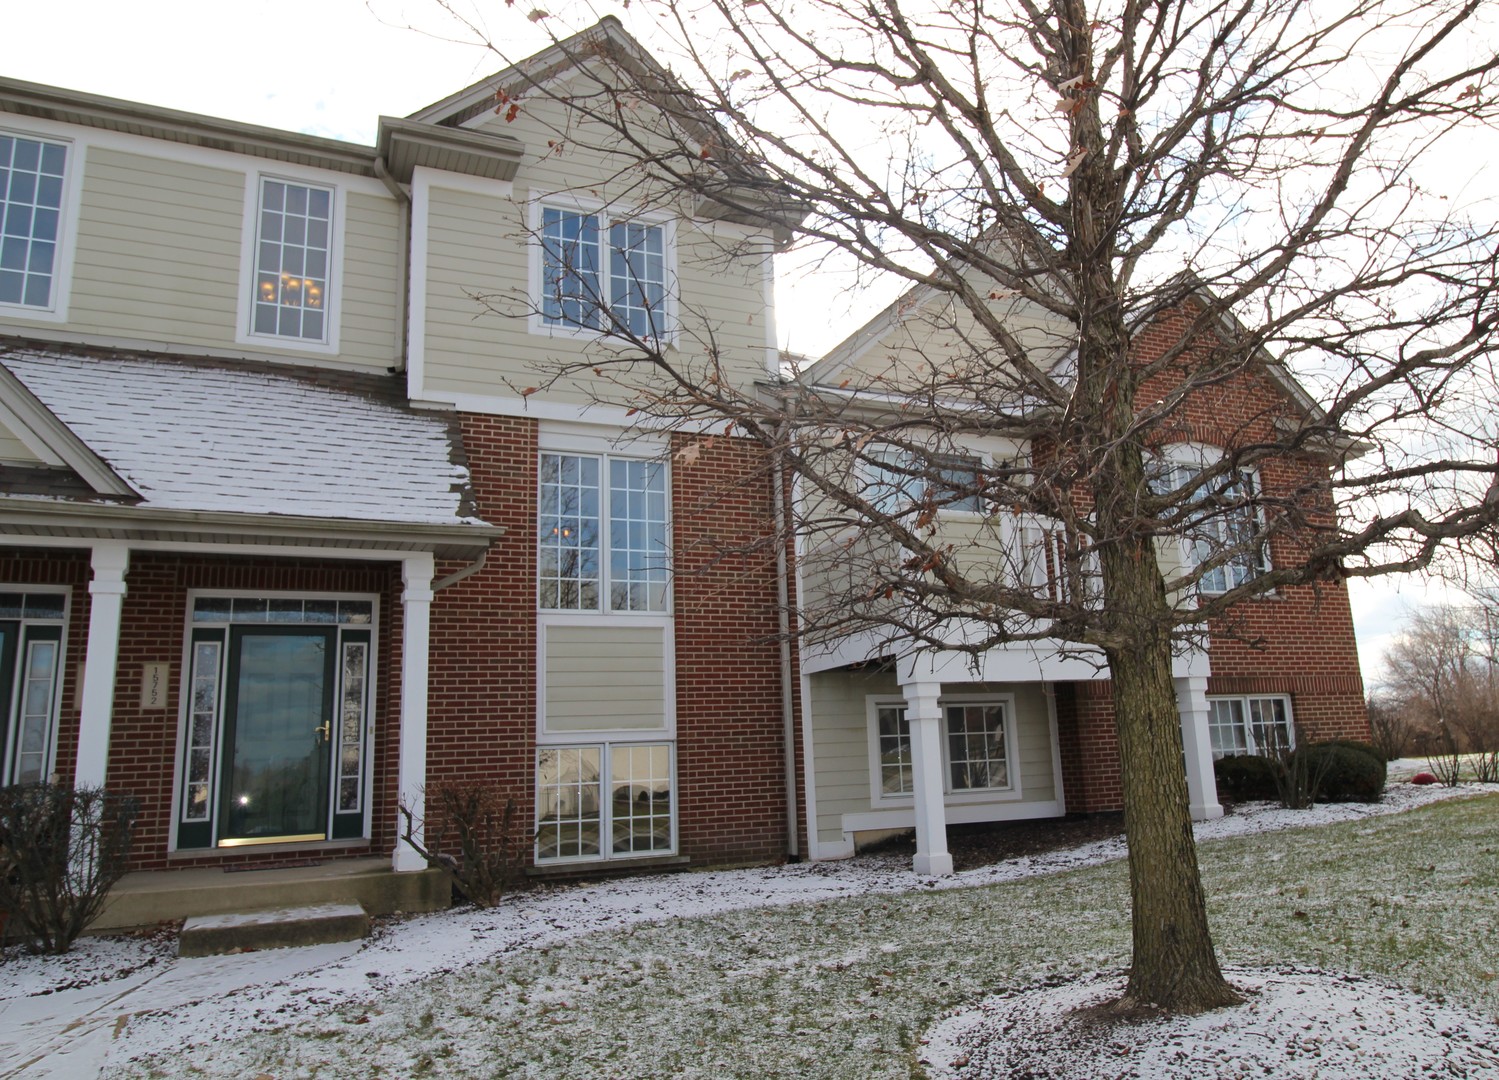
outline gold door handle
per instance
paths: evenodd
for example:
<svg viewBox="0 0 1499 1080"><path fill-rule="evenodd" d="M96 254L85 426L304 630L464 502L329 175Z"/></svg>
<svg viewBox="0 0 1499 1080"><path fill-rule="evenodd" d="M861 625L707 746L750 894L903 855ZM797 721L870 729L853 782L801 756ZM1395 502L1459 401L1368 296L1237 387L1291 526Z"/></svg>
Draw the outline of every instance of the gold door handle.
<svg viewBox="0 0 1499 1080"><path fill-rule="evenodd" d="M326 721L313 729L315 734L319 734L323 742L328 742L330 738L331 721Z"/></svg>

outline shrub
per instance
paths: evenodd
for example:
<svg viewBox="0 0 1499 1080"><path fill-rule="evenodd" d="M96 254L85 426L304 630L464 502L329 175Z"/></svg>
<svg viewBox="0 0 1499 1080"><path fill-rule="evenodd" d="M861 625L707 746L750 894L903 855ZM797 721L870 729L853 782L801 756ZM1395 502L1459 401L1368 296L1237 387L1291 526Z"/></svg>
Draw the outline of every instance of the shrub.
<svg viewBox="0 0 1499 1080"><path fill-rule="evenodd" d="M431 866L445 871L456 891L478 907L494 907L520 875L530 837L518 834L516 799L506 796L496 785L477 781L446 781L426 788L426 810L420 842L415 837L416 823L412 809L402 805L403 837Z"/></svg>
<svg viewBox="0 0 1499 1080"><path fill-rule="evenodd" d="M1386 764L1380 755L1365 744L1342 741L1309 744L1297 750L1297 756L1305 760L1309 774L1319 776L1314 797L1322 802L1378 802L1382 797L1386 780Z"/></svg>
<svg viewBox="0 0 1499 1080"><path fill-rule="evenodd" d="M1279 797L1276 779L1276 763L1266 757L1255 755L1230 755L1219 759L1214 764L1215 775L1220 796L1232 802L1240 802L1258 800L1273 800Z"/></svg>
<svg viewBox="0 0 1499 1080"><path fill-rule="evenodd" d="M67 952L75 940L101 912L110 890L124 873L138 810L136 800L97 788L76 789L56 784L24 784L0 789L0 906L7 909L32 951L58 954Z"/></svg>

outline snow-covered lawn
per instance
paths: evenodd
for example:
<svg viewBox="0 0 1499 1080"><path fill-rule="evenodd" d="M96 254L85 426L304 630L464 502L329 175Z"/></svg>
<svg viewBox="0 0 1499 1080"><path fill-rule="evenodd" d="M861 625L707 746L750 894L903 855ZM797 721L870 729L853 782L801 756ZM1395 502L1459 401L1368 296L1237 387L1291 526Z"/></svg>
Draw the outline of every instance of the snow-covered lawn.
<svg viewBox="0 0 1499 1080"><path fill-rule="evenodd" d="M12 955L0 970L0 1075L265 1076L907 1076L921 1058L947 1045L923 1042L940 1018L1011 990L1116 972L1128 956L1127 888L1117 840L972 871L934 884L913 877L902 860L871 858L842 863L644 878L516 896L492 912L459 911L389 923L367 943L178 961L164 940L85 941L76 957L48 960ZM1443 800L1453 792L1401 784L1378 807L1336 806L1295 813L1258 805L1198 829L1203 861L1215 932L1225 963L1367 973L1381 995L1396 985L1475 1011L1491 1025L1499 1013L1492 931L1499 917L1499 797L1465 800L1393 817L1391 811Z"/></svg>

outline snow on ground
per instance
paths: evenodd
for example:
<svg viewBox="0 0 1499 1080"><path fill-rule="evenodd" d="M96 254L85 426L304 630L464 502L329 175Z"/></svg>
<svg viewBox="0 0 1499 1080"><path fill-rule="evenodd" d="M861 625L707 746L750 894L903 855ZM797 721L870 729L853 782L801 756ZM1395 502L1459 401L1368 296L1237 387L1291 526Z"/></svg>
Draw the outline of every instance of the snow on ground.
<svg viewBox="0 0 1499 1080"><path fill-rule="evenodd" d="M841 862L653 876L519 893L490 911L463 909L386 923L366 942L182 960L169 956L159 939L85 939L68 958L32 957L10 950L0 982L0 1075L89 1077L105 1064L278 1026L314 1007L326 1009L389 996L402 987L513 952L542 949L593 934L651 922L873 894L972 887L1058 872L1123 857L1121 838L975 869L938 880L916 877L905 858L878 855ZM1332 804L1294 812L1269 804L1247 804L1223 819L1197 825L1199 841L1390 814L1477 789L1392 785L1381 804Z"/></svg>
<svg viewBox="0 0 1499 1080"><path fill-rule="evenodd" d="M1278 1080L1366 1080L1371 1077L1491 1077L1499 1075L1499 1027L1461 1010L1368 977L1300 968L1260 969L1227 967L1224 975L1245 996L1244 1004L1191 1017L1157 1016L1121 1022L1101 1020L1096 1007L1120 995L1125 975L1114 973L989 999L940 1022L931 1032L922 1058L935 1080L984 1080L1017 1077L1044 1080L1240 1080L1250 1077L1274 1077Z"/></svg>

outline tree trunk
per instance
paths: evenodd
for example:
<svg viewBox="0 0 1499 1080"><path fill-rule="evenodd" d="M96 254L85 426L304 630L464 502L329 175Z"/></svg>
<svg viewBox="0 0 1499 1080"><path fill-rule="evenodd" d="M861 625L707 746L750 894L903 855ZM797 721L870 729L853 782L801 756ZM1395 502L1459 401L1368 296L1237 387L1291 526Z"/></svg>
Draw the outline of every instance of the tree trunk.
<svg viewBox="0 0 1499 1080"><path fill-rule="evenodd" d="M1155 1007L1175 1013L1195 1013L1241 1001L1222 976L1210 937L1191 823L1180 726L1171 668L1172 655L1163 583L1150 537L1131 537L1102 554L1106 593L1118 611L1134 614L1129 646L1106 650L1112 678L1121 763L1132 902L1133 958L1128 985L1116 1009Z"/></svg>

